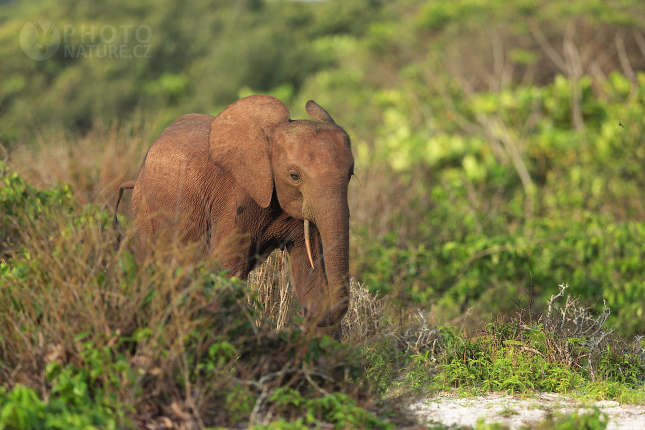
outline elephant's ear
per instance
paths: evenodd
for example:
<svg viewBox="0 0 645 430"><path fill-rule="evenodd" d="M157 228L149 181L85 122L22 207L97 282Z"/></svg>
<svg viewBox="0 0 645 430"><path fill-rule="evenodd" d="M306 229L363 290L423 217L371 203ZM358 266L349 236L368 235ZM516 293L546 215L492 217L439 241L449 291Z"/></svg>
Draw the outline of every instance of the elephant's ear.
<svg viewBox="0 0 645 430"><path fill-rule="evenodd" d="M210 144L210 154L215 163L231 174L239 185L262 207L266 208L270 203L273 192L273 177L269 158L268 143L265 131L268 127L289 121L289 112L287 107L279 100L273 97L264 95L255 95L241 99L230 105L211 121L209 138Z"/></svg>
<svg viewBox="0 0 645 430"><path fill-rule="evenodd" d="M335 125L334 121L327 111L320 106L315 102L313 100L309 100L306 104L305 108L308 115L313 118L320 122Z"/></svg>

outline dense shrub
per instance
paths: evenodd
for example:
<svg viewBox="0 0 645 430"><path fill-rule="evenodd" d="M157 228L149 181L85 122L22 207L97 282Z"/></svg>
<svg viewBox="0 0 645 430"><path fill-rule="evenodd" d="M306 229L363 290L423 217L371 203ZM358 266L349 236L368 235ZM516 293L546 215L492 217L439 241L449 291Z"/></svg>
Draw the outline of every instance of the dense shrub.
<svg viewBox="0 0 645 430"><path fill-rule="evenodd" d="M277 333L248 305L255 300L246 285L218 270L215 262L196 264L190 260L191 249L157 249L145 258L134 259L129 242L117 252L108 214L93 206L82 207L60 189L70 192L68 186L42 192L26 185L18 176L10 175L0 192L9 208L5 219L16 219L19 230L9 256L0 265L0 420L1 428L33 429L102 427L120 428L170 420L180 425L204 426L266 423L283 415L304 420L309 426L323 419L342 427L387 428L387 424L361 407L369 404L369 392L363 387L361 361L356 348L326 338L313 338L300 327L289 327Z"/></svg>

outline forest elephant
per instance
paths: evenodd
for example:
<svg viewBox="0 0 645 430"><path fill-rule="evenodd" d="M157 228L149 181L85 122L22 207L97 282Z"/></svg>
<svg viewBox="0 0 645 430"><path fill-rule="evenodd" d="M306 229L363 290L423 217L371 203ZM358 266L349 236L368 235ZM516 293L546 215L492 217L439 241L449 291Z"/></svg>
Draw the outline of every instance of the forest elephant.
<svg viewBox="0 0 645 430"><path fill-rule="evenodd" d="M294 287L306 319L320 331L340 337L339 323L347 311L349 300L349 227L348 186L354 167L350 138L324 109L311 100L306 103L306 111L314 120L290 120L288 108L279 99L264 95L253 95L233 103L215 117L199 114L183 115L163 131L146 154L136 180L121 184L116 202L114 221L117 227L116 213L123 190L133 188L132 207L138 237L159 238L169 232L182 244L197 244L203 257L217 258L230 275L246 279L251 270L264 261L273 250L286 248L290 255Z"/></svg>

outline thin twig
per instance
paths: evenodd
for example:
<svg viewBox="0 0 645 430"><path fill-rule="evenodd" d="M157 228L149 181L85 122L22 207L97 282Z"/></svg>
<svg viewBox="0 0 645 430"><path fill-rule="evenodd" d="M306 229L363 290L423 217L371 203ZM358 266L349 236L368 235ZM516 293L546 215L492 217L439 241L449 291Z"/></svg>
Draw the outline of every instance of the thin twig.
<svg viewBox="0 0 645 430"><path fill-rule="evenodd" d="M253 426L255 422L257 415L262 404L268 395L268 389L266 385L262 387L262 392L258 398L253 408L249 418L249 426Z"/></svg>
<svg viewBox="0 0 645 430"><path fill-rule="evenodd" d="M552 46L547 40L533 17L528 19L529 28L533 35L544 51L554 64L559 68L562 73L567 73L567 68L564 60Z"/></svg>
<svg viewBox="0 0 645 430"><path fill-rule="evenodd" d="M582 97L582 93L578 83L583 71L579 53L573 41L575 30L575 24L571 21L567 26L564 36L563 45L565 56L566 74L569 80L571 104L572 110L572 121L575 129L580 130L584 128L581 105Z"/></svg>
<svg viewBox="0 0 645 430"><path fill-rule="evenodd" d="M615 39L615 43L618 55L619 61L624 72L626 77L630 80L631 84L629 99L634 99L637 94L638 88L636 84L636 76L632 68L625 48L624 39L624 30L620 29L617 33Z"/></svg>
<svg viewBox="0 0 645 430"><path fill-rule="evenodd" d="M645 58L645 39L639 30L635 29L633 31L633 35L642 54Z"/></svg>
<svg viewBox="0 0 645 430"><path fill-rule="evenodd" d="M318 391L325 396L329 396L331 394L329 393L318 385L310 376L308 372L304 372L305 377L310 384Z"/></svg>

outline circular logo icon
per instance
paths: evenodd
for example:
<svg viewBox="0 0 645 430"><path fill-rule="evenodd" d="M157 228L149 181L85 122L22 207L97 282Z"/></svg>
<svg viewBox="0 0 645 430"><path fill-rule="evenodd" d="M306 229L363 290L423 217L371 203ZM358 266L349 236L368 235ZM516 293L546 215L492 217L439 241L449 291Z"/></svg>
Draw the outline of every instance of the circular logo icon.
<svg viewBox="0 0 645 430"><path fill-rule="evenodd" d="M27 56L38 61L46 60L54 55L60 46L60 34L57 28L51 22L45 21L28 21L23 27L20 34L20 44L22 49Z"/></svg>

